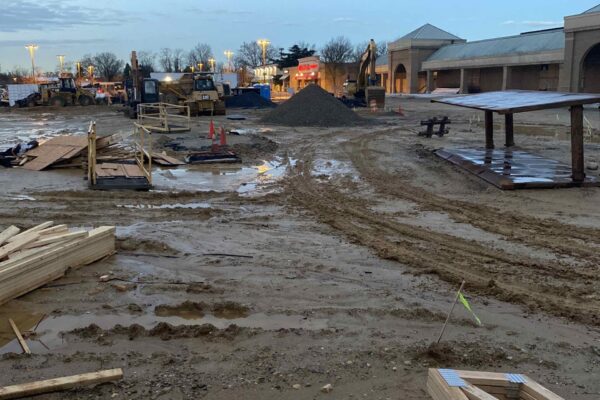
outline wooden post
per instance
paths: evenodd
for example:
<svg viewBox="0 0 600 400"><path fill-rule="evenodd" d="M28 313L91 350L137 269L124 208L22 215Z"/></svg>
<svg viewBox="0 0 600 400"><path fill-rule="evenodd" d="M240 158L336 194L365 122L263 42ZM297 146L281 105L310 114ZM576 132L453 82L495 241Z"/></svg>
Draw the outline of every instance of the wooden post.
<svg viewBox="0 0 600 400"><path fill-rule="evenodd" d="M515 145L514 140L514 120L512 112L511 114L506 114L505 117L505 146L507 147L511 147Z"/></svg>
<svg viewBox="0 0 600 400"><path fill-rule="evenodd" d="M572 106L570 110L571 114L571 141L572 163L572 177L573 181L580 182L584 181L585 177L584 166L584 157L583 134L583 106Z"/></svg>
<svg viewBox="0 0 600 400"><path fill-rule="evenodd" d="M449 322L454 309L459 298L459 295L462 291L464 287L466 281L463 280L459 289L459 290L456 295L454 301L446 319L436 343L439 343L441 340L447 326Z"/></svg>
<svg viewBox="0 0 600 400"><path fill-rule="evenodd" d="M493 128L493 112L491 111L485 111L485 127L486 145L486 149L494 149Z"/></svg>

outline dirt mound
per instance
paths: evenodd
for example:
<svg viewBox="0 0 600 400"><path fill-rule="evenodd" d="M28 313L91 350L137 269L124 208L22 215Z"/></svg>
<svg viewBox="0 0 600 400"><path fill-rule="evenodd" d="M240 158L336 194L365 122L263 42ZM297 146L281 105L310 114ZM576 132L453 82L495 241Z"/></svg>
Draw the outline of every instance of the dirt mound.
<svg viewBox="0 0 600 400"><path fill-rule="evenodd" d="M273 124L296 127L305 126L334 127L362 125L367 122L343 104L343 103L321 88L317 85L311 84L262 118L261 122Z"/></svg>
<svg viewBox="0 0 600 400"><path fill-rule="evenodd" d="M233 96L225 100L226 106L228 108L273 108L277 106L276 104L271 101L264 98L257 93L253 92L249 92L237 96Z"/></svg>

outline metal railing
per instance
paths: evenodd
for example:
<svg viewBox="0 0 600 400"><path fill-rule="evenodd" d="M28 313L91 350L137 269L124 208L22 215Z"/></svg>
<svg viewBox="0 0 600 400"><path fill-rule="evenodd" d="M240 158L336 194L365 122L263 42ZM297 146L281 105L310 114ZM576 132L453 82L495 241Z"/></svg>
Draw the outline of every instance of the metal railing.
<svg viewBox="0 0 600 400"><path fill-rule="evenodd" d="M177 105L160 102L162 103L143 103L138 105L137 119L137 123L150 131L157 132L181 132L191 130L191 117L189 105Z"/></svg>

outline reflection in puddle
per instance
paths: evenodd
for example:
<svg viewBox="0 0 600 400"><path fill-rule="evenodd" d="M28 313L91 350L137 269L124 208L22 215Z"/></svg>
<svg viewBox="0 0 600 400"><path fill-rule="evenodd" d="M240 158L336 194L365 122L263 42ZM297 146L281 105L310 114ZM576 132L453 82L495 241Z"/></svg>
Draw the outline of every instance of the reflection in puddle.
<svg viewBox="0 0 600 400"><path fill-rule="evenodd" d="M267 330L292 329L320 330L328 327L327 319L312 319L299 315L269 315L262 313L258 313L240 317L236 315L223 315L207 314L201 316L197 311L195 316L191 311L184 316L179 315L161 316L150 314L137 315L121 314L96 315L92 314L76 315L64 315L46 318L39 324L35 336L28 339L28 343L33 353L43 353L66 345L68 339L59 333L87 327L92 324L98 325L101 329L108 330L118 325L127 326L137 324L147 329L151 329L162 322L175 326L182 325L195 325L210 324L219 329L224 329L233 324L241 327L256 328ZM0 340L0 354L12 352L20 353L21 349L14 337L7 334L0 338L11 338L10 342ZM23 332L32 329L37 321L31 320L26 326L26 322L22 322L20 327Z"/></svg>
<svg viewBox="0 0 600 400"><path fill-rule="evenodd" d="M221 192L236 191L241 194L247 195L275 182L285 176L288 167L295 165L295 160L286 161L279 157L271 161L265 161L261 164L251 167L219 166L211 165L186 166L181 168L160 170L154 173L153 182L158 189L164 188L197 191L210 191Z"/></svg>

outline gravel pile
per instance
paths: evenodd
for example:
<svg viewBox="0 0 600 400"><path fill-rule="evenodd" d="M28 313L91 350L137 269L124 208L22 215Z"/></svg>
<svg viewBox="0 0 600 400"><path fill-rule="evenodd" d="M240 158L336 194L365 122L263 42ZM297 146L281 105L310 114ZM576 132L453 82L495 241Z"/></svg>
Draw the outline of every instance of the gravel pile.
<svg viewBox="0 0 600 400"><path fill-rule="evenodd" d="M311 84L302 90L291 98L263 117L261 121L265 123L295 127L308 126L333 127L363 125L366 121L329 93L317 85Z"/></svg>
<svg viewBox="0 0 600 400"><path fill-rule="evenodd" d="M227 108L272 108L276 107L276 104L264 98L258 94L254 92L250 92L240 95L226 98L225 102Z"/></svg>

